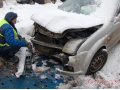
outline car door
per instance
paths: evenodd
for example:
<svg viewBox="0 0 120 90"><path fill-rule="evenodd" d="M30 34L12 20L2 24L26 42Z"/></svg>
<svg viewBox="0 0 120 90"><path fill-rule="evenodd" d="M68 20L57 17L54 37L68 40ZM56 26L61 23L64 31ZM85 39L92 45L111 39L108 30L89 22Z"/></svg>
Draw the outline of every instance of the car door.
<svg viewBox="0 0 120 90"><path fill-rule="evenodd" d="M111 31L108 38L108 47L110 48L114 46L120 39L120 5L118 5L118 7L116 11L116 13L112 21L112 26Z"/></svg>

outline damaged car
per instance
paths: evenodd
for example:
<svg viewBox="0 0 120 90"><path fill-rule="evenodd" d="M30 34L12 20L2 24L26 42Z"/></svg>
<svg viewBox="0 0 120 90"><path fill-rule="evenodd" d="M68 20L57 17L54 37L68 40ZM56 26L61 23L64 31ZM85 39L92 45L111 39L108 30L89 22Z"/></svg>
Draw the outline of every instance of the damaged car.
<svg viewBox="0 0 120 90"><path fill-rule="evenodd" d="M30 39L33 43L35 48L40 54L55 58L57 61L57 59L61 61L64 65L63 69L56 69L60 72L66 74L84 74L88 75L93 74L102 69L106 62L108 57L108 53L111 48L120 40L120 11L120 0L67 0L61 5L57 7L59 8L52 10L47 10L41 13L41 14L37 13L32 16L32 19L34 22L35 29L34 34L34 38Z"/></svg>

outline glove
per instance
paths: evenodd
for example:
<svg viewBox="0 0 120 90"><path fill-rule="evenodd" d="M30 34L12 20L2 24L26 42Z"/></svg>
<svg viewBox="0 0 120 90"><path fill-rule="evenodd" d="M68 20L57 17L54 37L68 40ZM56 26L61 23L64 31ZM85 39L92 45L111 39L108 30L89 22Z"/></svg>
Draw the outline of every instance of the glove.
<svg viewBox="0 0 120 90"><path fill-rule="evenodd" d="M21 40L25 40L25 38L24 38L20 35L18 35L18 38Z"/></svg>
<svg viewBox="0 0 120 90"><path fill-rule="evenodd" d="M29 51L32 52L32 44L29 42L27 42L27 46Z"/></svg>

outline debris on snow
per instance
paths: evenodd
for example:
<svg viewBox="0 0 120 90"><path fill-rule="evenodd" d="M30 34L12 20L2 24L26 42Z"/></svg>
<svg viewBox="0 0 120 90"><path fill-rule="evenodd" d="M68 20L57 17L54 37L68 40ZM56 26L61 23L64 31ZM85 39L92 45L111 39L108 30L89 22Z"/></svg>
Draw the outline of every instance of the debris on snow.
<svg viewBox="0 0 120 90"><path fill-rule="evenodd" d="M40 73L45 71L49 69L50 67L43 66L41 67L36 67L36 72L39 72Z"/></svg>
<svg viewBox="0 0 120 90"><path fill-rule="evenodd" d="M59 74L55 74L55 79L60 79L61 77L61 75Z"/></svg>
<svg viewBox="0 0 120 90"><path fill-rule="evenodd" d="M41 75L40 78L43 79L47 78L47 76L45 75Z"/></svg>

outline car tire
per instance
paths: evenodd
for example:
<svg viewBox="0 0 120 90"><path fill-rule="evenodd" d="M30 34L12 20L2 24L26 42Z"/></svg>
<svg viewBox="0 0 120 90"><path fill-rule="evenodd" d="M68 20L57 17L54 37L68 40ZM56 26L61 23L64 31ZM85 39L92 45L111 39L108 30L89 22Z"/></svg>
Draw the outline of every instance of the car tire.
<svg viewBox="0 0 120 90"><path fill-rule="evenodd" d="M108 57L108 54L106 49L102 49L98 50L98 51L94 56L92 59L90 64L86 73L86 75L90 75L93 74L102 69L106 62Z"/></svg>

